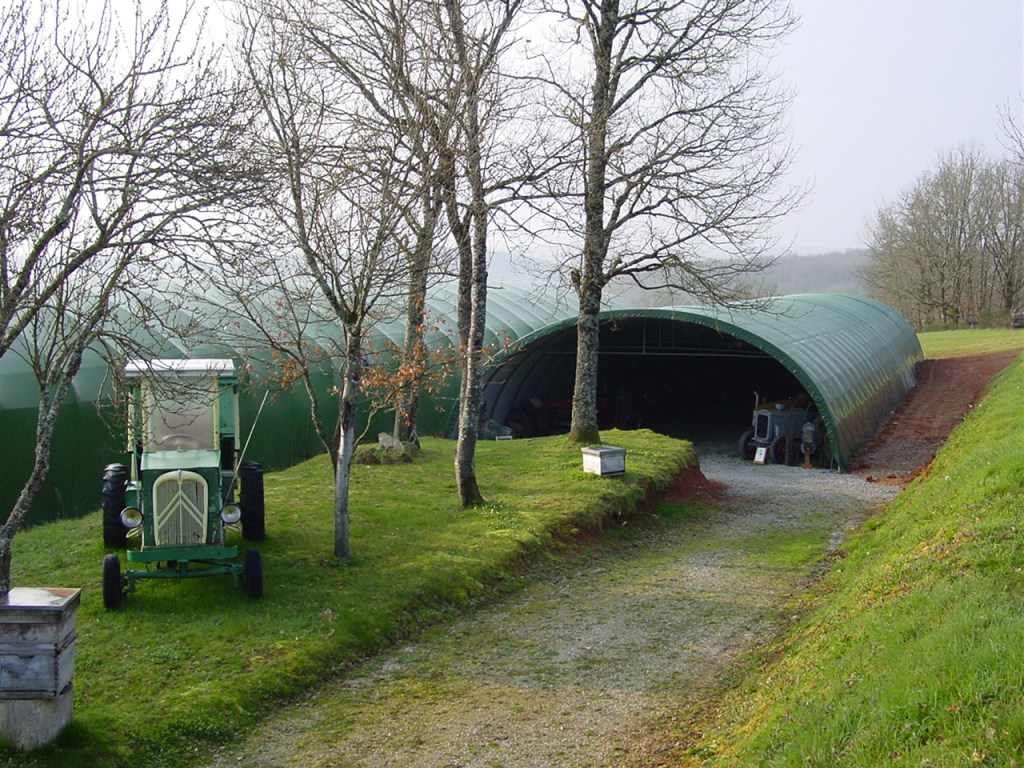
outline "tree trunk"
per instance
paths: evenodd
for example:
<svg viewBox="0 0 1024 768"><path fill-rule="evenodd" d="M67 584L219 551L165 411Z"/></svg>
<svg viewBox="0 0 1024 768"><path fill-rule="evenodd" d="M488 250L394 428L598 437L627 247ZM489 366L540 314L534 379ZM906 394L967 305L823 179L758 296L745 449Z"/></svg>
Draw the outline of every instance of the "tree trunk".
<svg viewBox="0 0 1024 768"><path fill-rule="evenodd" d="M357 425L357 406L362 368L362 329L358 328L346 329L347 342L346 350L345 378L340 404L340 443L335 474L335 531L334 554L338 557L347 558L351 557L349 541L349 493L352 459L358 438Z"/></svg>
<svg viewBox="0 0 1024 768"><path fill-rule="evenodd" d="M586 128L587 156L584 184L584 203L585 231L580 271L574 275L574 284L579 300L577 327L577 357L569 440L575 443L600 443L597 408L597 384L599 341L599 327L598 318L605 279L604 270L609 235L605 230L605 194L608 159L607 140L609 115L614 95L612 72L612 53L618 21L618 0L603 0L593 44L594 76L591 111Z"/></svg>
<svg viewBox="0 0 1024 768"><path fill-rule="evenodd" d="M461 388L458 433L455 460L456 483L461 504L466 507L482 504L484 500L478 486L475 468L475 452L481 414L481 394L482 354L487 295L487 207L482 165L482 129L480 121L480 73L474 70L465 34L461 3L456 0L447 0L446 4L459 63L465 96L466 154L466 171L470 189L471 261L467 271L464 261L460 258L460 337L464 334L463 347L463 372ZM468 317L463 316L467 287L469 296ZM460 257L466 255L460 248Z"/></svg>
<svg viewBox="0 0 1024 768"><path fill-rule="evenodd" d="M427 286L432 264L432 258L438 219L443 201L443 184L434 179L421 193L420 205L422 221L417 230L414 251L409 261L410 272L406 305L406 324L403 357L403 362L412 375L401 391L396 408L394 437L403 442L415 441L418 433L418 408L421 389L420 379L426 372L428 357L425 342L425 311ZM426 165L430 158L422 157L421 161Z"/></svg>
<svg viewBox="0 0 1024 768"><path fill-rule="evenodd" d="M0 599L5 599L11 587L12 540L20 529L29 510L48 474L53 433L59 409L71 384L81 365L83 343L71 352L55 386L45 383L41 384L37 416L36 441L33 467L5 523L0 529Z"/></svg>
<svg viewBox="0 0 1024 768"><path fill-rule="evenodd" d="M0 600L5 599L10 591L11 587L11 580L12 536L8 534L7 526L3 526L0 530Z"/></svg>
<svg viewBox="0 0 1024 768"><path fill-rule="evenodd" d="M472 391L466 387L474 375L470 359L473 345L471 340L475 301L473 272L474 268L474 258L471 227L459 215L455 187L453 166L445 186L445 195L447 216L457 248L458 258L457 317L457 332L459 341L461 373L459 401L459 415L455 462L456 486L462 506L471 506L482 501L475 473L475 452L477 433L475 429L471 435L462 428L472 420L478 422L479 416L469 417L468 412L473 409L479 414L479 404L472 405L467 402L472 396Z"/></svg>
<svg viewBox="0 0 1024 768"><path fill-rule="evenodd" d="M469 344L464 354L462 385L460 401L459 427L455 461L457 487L461 505L467 507L483 504L484 500L478 485L475 468L475 452L478 439L482 405L481 389L482 367L482 354L486 308L486 216L479 216L475 228L477 230L473 262L469 327Z"/></svg>
<svg viewBox="0 0 1024 768"><path fill-rule="evenodd" d="M575 378L569 441L578 444L600 444L600 438L598 421L597 394L599 342L599 315L602 291L599 285L591 284L581 287L579 310L577 320L577 344Z"/></svg>
<svg viewBox="0 0 1024 768"><path fill-rule="evenodd" d="M13 539L20 529L36 496L48 474L50 447L53 427L51 423L48 429L37 430L37 440L43 435L43 442L37 444L34 466L13 507L7 522L0 529L0 599L5 598L12 587L11 580L12 546Z"/></svg>
<svg viewBox="0 0 1024 768"><path fill-rule="evenodd" d="M404 443L413 440L417 434L418 409L420 392L419 378L425 371L427 364L426 348L424 338L425 305L428 270L426 261L418 258L410 277L409 292L406 302L405 336L402 363L410 374L409 380L403 382L395 412L394 437Z"/></svg>

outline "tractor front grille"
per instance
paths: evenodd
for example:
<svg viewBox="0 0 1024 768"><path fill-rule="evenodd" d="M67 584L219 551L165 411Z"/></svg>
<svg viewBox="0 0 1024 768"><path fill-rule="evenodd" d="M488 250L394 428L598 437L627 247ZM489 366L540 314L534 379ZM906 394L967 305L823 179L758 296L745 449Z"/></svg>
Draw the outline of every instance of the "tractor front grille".
<svg viewBox="0 0 1024 768"><path fill-rule="evenodd" d="M754 431L754 437L759 440L767 440L771 437L770 430L770 417L766 414L762 413L758 413L755 418Z"/></svg>
<svg viewBox="0 0 1024 768"><path fill-rule="evenodd" d="M204 477L194 472L179 470L161 475L155 482L153 487L154 539L157 547L205 544L208 518L208 487Z"/></svg>

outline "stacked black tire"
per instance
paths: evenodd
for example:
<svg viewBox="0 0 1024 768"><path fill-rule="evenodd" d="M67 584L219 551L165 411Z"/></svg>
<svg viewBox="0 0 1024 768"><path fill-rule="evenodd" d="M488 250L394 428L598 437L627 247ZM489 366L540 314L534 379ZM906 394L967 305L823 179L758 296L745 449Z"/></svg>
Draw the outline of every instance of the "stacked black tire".
<svg viewBox="0 0 1024 768"><path fill-rule="evenodd" d="M265 537L265 514L263 473L262 466L257 462L244 462L239 469L240 499L242 534L244 538L250 541L262 541Z"/></svg>
<svg viewBox="0 0 1024 768"><path fill-rule="evenodd" d="M256 462L244 462L239 469L240 500L242 533L244 538L250 541L262 541L265 537L265 514L263 473L262 466ZM264 590L263 566L260 550L250 549L245 552L244 561L244 585L246 593L252 598L261 598Z"/></svg>
<svg viewBox="0 0 1024 768"><path fill-rule="evenodd" d="M105 546L122 548L126 547L127 530L121 521L121 513L125 506L126 489L129 479L129 470L124 464L109 464L104 468L102 494L103 524L103 538Z"/></svg>

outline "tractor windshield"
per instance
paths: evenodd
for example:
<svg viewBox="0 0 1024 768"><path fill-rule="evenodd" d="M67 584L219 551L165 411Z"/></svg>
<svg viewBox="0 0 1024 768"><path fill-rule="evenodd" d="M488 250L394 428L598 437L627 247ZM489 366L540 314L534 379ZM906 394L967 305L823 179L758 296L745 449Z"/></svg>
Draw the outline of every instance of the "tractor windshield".
<svg viewBox="0 0 1024 768"><path fill-rule="evenodd" d="M145 411L147 422L144 451L149 452L193 450L213 450L217 448L216 419L217 382L215 378L199 377L189 377L188 379L175 381L164 379L158 382L149 382L145 389Z"/></svg>

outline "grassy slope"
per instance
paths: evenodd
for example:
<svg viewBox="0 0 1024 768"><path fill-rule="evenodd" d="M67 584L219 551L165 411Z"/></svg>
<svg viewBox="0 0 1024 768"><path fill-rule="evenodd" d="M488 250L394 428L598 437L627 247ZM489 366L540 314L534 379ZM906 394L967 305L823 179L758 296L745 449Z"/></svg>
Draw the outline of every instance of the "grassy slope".
<svg viewBox="0 0 1024 768"><path fill-rule="evenodd" d="M1024 390L1024 360L1018 360L996 380L990 394L955 432L938 455L927 478L917 481L847 543L832 572L806 599L807 616L776 650L776 658L728 699L717 724L693 750L688 765L739 766L901 766L1018 765L1024 752L1024 543L1021 537L1024 478L1024 431L1020 414ZM929 357L996 351L1007 347L979 348L973 331L964 339L923 338ZM957 347L961 340L974 344L967 350Z"/></svg>
<svg viewBox="0 0 1024 768"><path fill-rule="evenodd" d="M604 438L628 449L628 472L622 480L582 474L579 449L567 446L563 438L480 443L477 462L482 488L491 504L470 512L457 508L451 441L425 440L423 459L411 465L355 466L351 500L352 562L341 563L330 556L333 534L330 466L323 458L266 477L268 539L260 546L265 562L266 597L251 602L225 578L165 583L144 581L119 612L105 612L99 590L103 549L99 513L26 531L15 540L14 585L82 586L75 694L75 721L54 746L27 757L0 750L0 765L108 768L187 765L196 743L226 743L261 711L319 681L327 671L352 661L505 584L512 584L523 560L544 555L585 529L598 529L611 516L631 514L651 490L665 489L681 468L696 463L691 445L646 432L609 432Z"/></svg>

